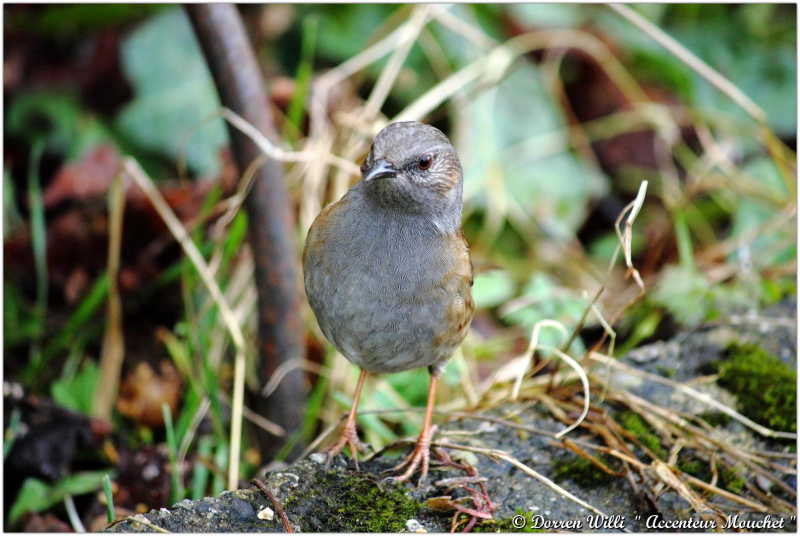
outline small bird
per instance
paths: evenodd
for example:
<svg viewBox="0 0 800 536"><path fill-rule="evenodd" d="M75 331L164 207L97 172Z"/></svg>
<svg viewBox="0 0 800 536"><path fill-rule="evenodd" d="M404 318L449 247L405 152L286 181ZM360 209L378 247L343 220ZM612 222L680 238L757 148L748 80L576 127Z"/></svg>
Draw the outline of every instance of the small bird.
<svg viewBox="0 0 800 536"><path fill-rule="evenodd" d="M472 296L473 272L468 245L461 229L463 176L460 160L452 144L439 129L417 122L395 122L380 130L361 168L362 178L340 200L324 208L309 229L303 256L304 280L307 297L324 335L347 359L361 369L352 407L340 439L326 450L330 460L347 445L356 464L359 444L355 422L359 398L367 373L393 373L427 366L431 376L424 426L412 452L393 471L406 470L395 479L406 482L420 468L420 485L427 477L432 430L431 421L438 379L450 357L466 336L475 310Z"/></svg>

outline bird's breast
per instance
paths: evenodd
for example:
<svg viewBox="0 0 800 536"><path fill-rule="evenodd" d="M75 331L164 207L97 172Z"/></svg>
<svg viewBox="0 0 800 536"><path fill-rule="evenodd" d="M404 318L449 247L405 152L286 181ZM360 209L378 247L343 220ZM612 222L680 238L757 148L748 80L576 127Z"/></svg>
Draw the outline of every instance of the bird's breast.
<svg viewBox="0 0 800 536"><path fill-rule="evenodd" d="M345 199L326 208L314 223L309 233L304 254L304 280L309 301L323 332L342 354L361 367L376 372L394 372L422 366L428 366L447 360L466 335L474 310L471 291L472 267L467 246L462 234L445 235L437 234L420 222L407 219L362 217L350 210Z"/></svg>

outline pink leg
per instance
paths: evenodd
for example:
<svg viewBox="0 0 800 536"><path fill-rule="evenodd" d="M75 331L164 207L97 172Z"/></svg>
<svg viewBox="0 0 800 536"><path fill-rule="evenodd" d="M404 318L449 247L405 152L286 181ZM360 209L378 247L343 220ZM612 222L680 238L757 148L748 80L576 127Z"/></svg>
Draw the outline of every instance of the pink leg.
<svg viewBox="0 0 800 536"><path fill-rule="evenodd" d="M361 445L358 438L356 427L356 422L357 408L360 396L367 373L363 369L360 374L350 412L341 435L337 441L323 450L328 457L329 464L332 458L342 451L345 446L348 445L357 471L358 469L358 463L357 452Z"/></svg>
<svg viewBox="0 0 800 536"><path fill-rule="evenodd" d="M407 456L405 460L392 470L396 472L406 467L406 469L400 476L396 477L396 481L408 481L413 475L416 470L421 466L419 484L421 485L426 479L429 466L430 448L430 444L432 432L431 420L435 402L436 390L438 382L438 375L432 374L431 379L424 425L413 451Z"/></svg>

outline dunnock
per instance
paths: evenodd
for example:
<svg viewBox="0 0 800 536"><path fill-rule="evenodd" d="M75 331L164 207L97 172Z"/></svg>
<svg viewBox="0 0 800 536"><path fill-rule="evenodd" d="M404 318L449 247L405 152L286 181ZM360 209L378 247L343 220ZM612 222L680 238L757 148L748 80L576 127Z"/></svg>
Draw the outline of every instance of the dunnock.
<svg viewBox="0 0 800 536"><path fill-rule="evenodd" d="M468 247L461 229L463 179L460 161L448 138L438 129L418 122L396 122L380 130L361 169L362 177L341 200L326 207L317 217L309 231L303 256L304 278L308 299L324 334L347 359L361 368L353 404L340 439L325 451L332 457L348 445L357 466L358 439L355 421L359 396L367 373L394 373L418 367L428 367L431 377L424 427L413 451L393 471L405 470L396 480L407 481L420 467L422 484L428 472L432 414L438 379L452 354L465 337L475 311L472 296L473 271Z"/></svg>

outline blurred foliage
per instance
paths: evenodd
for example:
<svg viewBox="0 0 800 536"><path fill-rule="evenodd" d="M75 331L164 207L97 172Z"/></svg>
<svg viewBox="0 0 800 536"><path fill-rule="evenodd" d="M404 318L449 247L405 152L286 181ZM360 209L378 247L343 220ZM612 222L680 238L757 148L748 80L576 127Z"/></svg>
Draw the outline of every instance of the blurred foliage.
<svg viewBox="0 0 800 536"><path fill-rule="evenodd" d="M676 265L664 269L658 284L649 294L649 298L653 303L663 306L682 325L689 328L697 327L702 322L716 319L735 311L745 311L750 307L758 303L757 289L746 289L742 284L732 285L713 284L703 273L695 270L686 270Z"/></svg>
<svg viewBox="0 0 800 536"><path fill-rule="evenodd" d="M101 121L80 102L74 92L68 89L58 91L48 90L23 94L13 100L6 115L5 128L9 134L18 136L31 143L39 139L46 139L48 150L64 156L69 160L73 160L80 156L85 150L110 139L111 134Z"/></svg>
<svg viewBox="0 0 800 536"><path fill-rule="evenodd" d="M6 13L5 24L7 29L31 33L43 38L55 38L78 37L83 36L87 33L117 26L139 20L168 6L156 4L101 4L97 5L52 5L44 9L33 11L19 11Z"/></svg>
<svg viewBox="0 0 800 536"><path fill-rule="evenodd" d="M67 495L74 496L97 492L102 486L103 478L110 473L106 471L77 473L63 478L53 484L49 484L37 479L31 478L26 480L20 492L9 513L8 525L13 525L24 514L30 512L41 512L63 501Z"/></svg>
<svg viewBox="0 0 800 536"><path fill-rule="evenodd" d="M154 17L128 36L122 45L121 53L124 71L134 86L135 97L119 114L116 123L121 132L134 142L152 151L162 151L172 158L176 158L187 133L187 126L195 126L219 108L219 97L184 9L170 9ZM229 141L221 118L194 134L186 147L186 161L191 171L215 176L219 171L220 165L217 153Z"/></svg>
<svg viewBox="0 0 800 536"><path fill-rule="evenodd" d="M91 415L94 401L95 386L99 377L99 371L97 365L91 361L86 361L80 371L71 374L63 375L51 385L51 392L53 400L62 406L87 415Z"/></svg>
<svg viewBox="0 0 800 536"><path fill-rule="evenodd" d="M604 179L568 150L567 138L551 135L566 130L566 117L543 86L539 69L529 64L523 64L493 89L487 91L473 100L465 112L470 129L466 139L456 140L465 172L465 197L471 200L473 209L493 203L503 206L514 205L536 216L556 239L564 239L577 230L587 213L589 201L603 193ZM501 195L504 199L491 199Z"/></svg>

